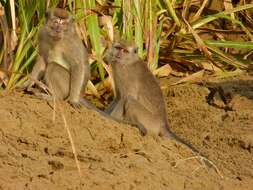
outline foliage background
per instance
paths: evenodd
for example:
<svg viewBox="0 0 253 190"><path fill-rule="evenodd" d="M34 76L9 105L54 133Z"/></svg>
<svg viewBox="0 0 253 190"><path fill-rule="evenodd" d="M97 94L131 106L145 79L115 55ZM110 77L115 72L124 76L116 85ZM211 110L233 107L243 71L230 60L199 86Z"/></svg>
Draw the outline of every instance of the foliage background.
<svg viewBox="0 0 253 190"><path fill-rule="evenodd" d="M186 81L196 77L202 77L206 74L224 77L239 74L252 68L253 38L252 30L253 26L253 5L251 0L168 0L45 0L0 0L0 56L1 70L0 74L1 82L1 88L11 89L24 82L35 61L37 53L37 31L44 22L45 11L53 7L63 7L72 13L76 20L78 33L90 51L90 62L92 70L92 77L88 87L87 93L100 97L108 92L108 75L109 69L103 63L103 53L106 48L114 39L123 38L134 41L138 47L138 55L145 60L152 72L160 77L171 75L182 77L186 77Z"/></svg>

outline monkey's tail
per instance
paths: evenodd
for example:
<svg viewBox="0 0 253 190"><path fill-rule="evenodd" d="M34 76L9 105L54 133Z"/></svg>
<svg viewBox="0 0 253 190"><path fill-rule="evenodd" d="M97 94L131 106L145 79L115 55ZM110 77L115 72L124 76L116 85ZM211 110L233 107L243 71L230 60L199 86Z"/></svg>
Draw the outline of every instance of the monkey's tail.
<svg viewBox="0 0 253 190"><path fill-rule="evenodd" d="M80 104L91 110L93 110L99 113L104 116L108 116L106 113L99 109L94 105L85 99L84 98L80 98Z"/></svg>
<svg viewBox="0 0 253 190"><path fill-rule="evenodd" d="M195 155L199 157L199 161L202 162L204 162L206 166L210 167L209 168L213 167L216 171L220 175L222 176L217 168L207 157L207 156L204 155L191 144L187 142L179 137L167 127L167 129L165 129L164 136L165 136L176 141L181 143L192 150Z"/></svg>
<svg viewBox="0 0 253 190"><path fill-rule="evenodd" d="M201 154L203 153L200 153L200 151L196 149L193 145L187 142L178 136L173 132L170 130L168 126L166 126L165 131L164 129L163 134L164 136L174 140L178 142L179 142L192 150L193 152L194 153L199 156L203 157L207 157Z"/></svg>

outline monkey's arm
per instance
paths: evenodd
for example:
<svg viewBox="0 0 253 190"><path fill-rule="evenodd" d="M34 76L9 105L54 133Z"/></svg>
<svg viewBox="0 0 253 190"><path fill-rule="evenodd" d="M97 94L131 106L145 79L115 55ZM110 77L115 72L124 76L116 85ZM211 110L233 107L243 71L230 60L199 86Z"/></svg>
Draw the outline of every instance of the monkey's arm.
<svg viewBox="0 0 253 190"><path fill-rule="evenodd" d="M43 75L43 72L44 74L46 68L46 64L44 58L42 56L38 55L36 62L33 68L29 78L28 79L22 86L20 86L21 88L26 89L32 86L35 82L34 83L33 79L38 80L40 80Z"/></svg>
<svg viewBox="0 0 253 190"><path fill-rule="evenodd" d="M80 95L83 88L87 83L90 76L90 69L88 63L87 65L81 62L83 61L76 59L68 59L68 60L70 63L70 91L69 95L68 100L74 107L79 107L80 105Z"/></svg>

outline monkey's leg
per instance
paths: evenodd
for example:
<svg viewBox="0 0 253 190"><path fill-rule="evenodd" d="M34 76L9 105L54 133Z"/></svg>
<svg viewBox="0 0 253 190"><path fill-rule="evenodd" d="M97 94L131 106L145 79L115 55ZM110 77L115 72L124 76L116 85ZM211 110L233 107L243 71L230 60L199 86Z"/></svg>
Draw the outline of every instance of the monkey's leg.
<svg viewBox="0 0 253 190"><path fill-rule="evenodd" d="M139 129L142 130L144 128L148 131L146 132L155 136L158 136L160 132L160 129L161 123L159 118L160 117L153 114L148 110L141 104L136 100L130 96L128 96L125 104L124 109L126 119L131 121L132 122L137 124Z"/></svg>
<svg viewBox="0 0 253 190"><path fill-rule="evenodd" d="M111 110L110 115L114 118L118 119L119 120L123 120L124 118L123 114L124 110L124 101L125 103L124 99L120 99L122 100L119 100L113 103L114 105L112 106L115 106L110 108Z"/></svg>
<svg viewBox="0 0 253 190"><path fill-rule="evenodd" d="M46 83L51 91L53 96L58 100L63 100L67 98L69 94L70 84L70 77L69 73L66 69L54 62L50 63L48 63L48 66L47 66L44 78Z"/></svg>
<svg viewBox="0 0 253 190"><path fill-rule="evenodd" d="M136 127L140 130L143 135L145 135L147 132L146 128L139 122L133 119L127 115L126 116L124 115L126 111L125 108L126 101L123 99L119 99L121 100L116 99L110 106L111 112L110 111L110 116L115 120L119 122L132 125Z"/></svg>
<svg viewBox="0 0 253 190"><path fill-rule="evenodd" d="M34 66L30 75L30 77L24 84L19 87L19 88L26 89L30 87L34 84L34 80L33 82L32 79L40 80L43 75L44 72L46 68L46 64L44 58L42 56L38 55L36 62Z"/></svg>
<svg viewBox="0 0 253 190"><path fill-rule="evenodd" d="M135 122L135 123L130 120L126 119L124 115L124 108L125 100L123 99L115 101L114 100L113 106L111 108L111 113L109 114L106 112L105 111L102 115L106 117L114 120L120 123L122 123L126 124L131 125L139 129L142 135L146 135L147 131L142 124L138 123Z"/></svg>
<svg viewBox="0 0 253 190"><path fill-rule="evenodd" d="M189 148L195 153L201 155L197 149L189 143L185 142L184 140L180 138L168 128L165 128L165 122L161 121L158 116L154 115L141 104L138 101L131 97L128 97L125 106L125 113L127 118L133 122L142 124L147 130L148 133L157 136L161 134L182 144Z"/></svg>

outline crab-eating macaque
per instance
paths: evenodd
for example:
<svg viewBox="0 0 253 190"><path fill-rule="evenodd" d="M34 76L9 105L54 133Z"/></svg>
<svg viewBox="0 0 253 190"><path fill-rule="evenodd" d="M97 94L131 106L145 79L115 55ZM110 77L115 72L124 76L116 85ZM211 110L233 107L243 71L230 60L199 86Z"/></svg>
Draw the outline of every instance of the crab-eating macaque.
<svg viewBox="0 0 253 190"><path fill-rule="evenodd" d="M56 8L47 12L46 17L46 23L40 29L38 33L38 43L39 51L37 59L32 71L30 79L21 87L27 88L34 84L33 78L40 81L41 77L57 100L66 100L75 107L79 107L82 104L92 105L85 100L80 98L81 91L86 85L90 76L90 70L87 51L82 41L78 35L75 28L73 19L65 9Z"/></svg>
<svg viewBox="0 0 253 190"><path fill-rule="evenodd" d="M156 136L166 136L184 144L196 153L199 153L193 146L187 143L174 134L169 128L165 103L161 89L156 79L150 71L145 63L139 57L137 53L137 49L133 43L124 40L120 40L113 43L106 53L105 60L108 64L111 64L112 70L112 76L114 84L114 91L115 95L114 99L107 109L106 112L112 117L117 119L135 125L143 134L147 133Z"/></svg>

